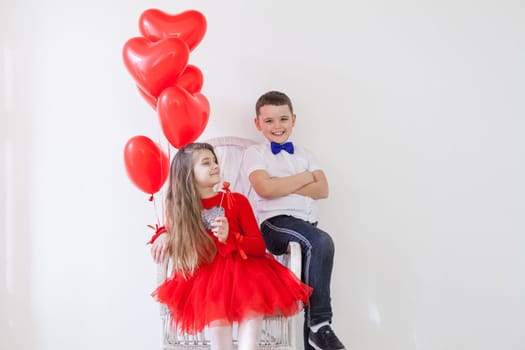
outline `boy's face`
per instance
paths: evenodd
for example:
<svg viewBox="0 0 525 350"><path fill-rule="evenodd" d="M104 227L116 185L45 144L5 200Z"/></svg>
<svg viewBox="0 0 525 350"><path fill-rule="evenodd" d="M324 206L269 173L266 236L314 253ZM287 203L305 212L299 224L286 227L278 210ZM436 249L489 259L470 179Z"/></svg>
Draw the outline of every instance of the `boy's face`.
<svg viewBox="0 0 525 350"><path fill-rule="evenodd" d="M259 108L259 114L254 121L258 130L262 132L266 139L281 144L287 141L291 134L295 123L296 115L291 113L288 105L265 105Z"/></svg>

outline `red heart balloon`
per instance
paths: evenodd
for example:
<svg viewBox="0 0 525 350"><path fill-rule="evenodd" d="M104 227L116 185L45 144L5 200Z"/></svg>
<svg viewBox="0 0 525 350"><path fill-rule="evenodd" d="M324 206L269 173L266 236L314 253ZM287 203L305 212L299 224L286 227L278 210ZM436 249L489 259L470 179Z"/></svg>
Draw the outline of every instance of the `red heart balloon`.
<svg viewBox="0 0 525 350"><path fill-rule="evenodd" d="M157 100L158 99L150 95L146 92L141 89L137 84L137 88L140 94L149 105L155 110L156 110Z"/></svg>
<svg viewBox="0 0 525 350"><path fill-rule="evenodd" d="M141 37L136 37L128 40L123 47L123 59L126 67L140 88L148 94L154 97L158 97L163 90L168 87L174 85L187 64L189 57L189 49L185 42L177 38L167 38L157 42L153 43L146 39Z"/></svg>
<svg viewBox="0 0 525 350"><path fill-rule="evenodd" d="M165 136L172 146L179 149L196 140L203 132L207 124L209 117L209 103L205 96L199 93L193 95L189 94L186 90L178 86L174 86L164 90L159 97L157 105L157 111L161 128Z"/></svg>
<svg viewBox="0 0 525 350"><path fill-rule="evenodd" d="M159 191L165 182L167 178L170 166L168 157L159 147L159 146L146 136L133 136L126 144L124 150L124 158L126 170L129 178L138 188L148 194L153 194Z"/></svg>
<svg viewBox="0 0 525 350"><path fill-rule="evenodd" d="M157 9L148 9L142 13L139 19L139 30L143 36L154 42L170 36L178 37L186 42L191 51L198 45L204 36L207 26L206 18L203 14L195 10L188 10L175 15L171 15Z"/></svg>
<svg viewBox="0 0 525 350"><path fill-rule="evenodd" d="M179 86L187 90L191 95L200 91L203 85L203 75L199 68L195 66L191 65L187 65L185 69L181 74L177 80L176 86ZM137 84L137 88L140 94L149 105L156 111L157 105L157 98L153 97L143 90Z"/></svg>
<svg viewBox="0 0 525 350"><path fill-rule="evenodd" d="M177 81L177 85L184 88L191 94L198 92L202 89L203 83L203 75L200 69L193 65L188 64L185 69L181 74Z"/></svg>
<svg viewBox="0 0 525 350"><path fill-rule="evenodd" d="M202 124L201 125L202 130L204 130L207 124L209 117L210 107L208 99L201 93L194 93L193 96L200 108L203 113L205 113L205 117L201 120Z"/></svg>

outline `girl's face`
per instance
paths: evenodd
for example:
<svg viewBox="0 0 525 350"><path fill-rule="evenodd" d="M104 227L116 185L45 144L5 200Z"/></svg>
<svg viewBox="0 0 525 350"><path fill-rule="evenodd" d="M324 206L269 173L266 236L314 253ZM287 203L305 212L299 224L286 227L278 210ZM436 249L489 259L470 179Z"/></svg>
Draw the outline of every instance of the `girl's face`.
<svg viewBox="0 0 525 350"><path fill-rule="evenodd" d="M197 150L194 161L194 173L195 183L198 189L209 189L211 188L220 182L220 170L216 160L213 154L210 150L207 149Z"/></svg>

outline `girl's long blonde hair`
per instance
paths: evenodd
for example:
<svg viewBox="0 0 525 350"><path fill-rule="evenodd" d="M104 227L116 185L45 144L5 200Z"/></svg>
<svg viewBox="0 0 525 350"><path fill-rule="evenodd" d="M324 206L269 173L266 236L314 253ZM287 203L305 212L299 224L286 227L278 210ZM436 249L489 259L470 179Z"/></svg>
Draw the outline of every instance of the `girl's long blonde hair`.
<svg viewBox="0 0 525 350"><path fill-rule="evenodd" d="M214 240L206 231L201 216L202 208L201 199L195 184L194 167L197 156L200 150L208 150L212 152L216 162L217 158L212 145L205 143L192 143L178 150L171 163L169 181L166 197L167 220L166 224L170 237L170 253L173 264L173 269L185 276L192 275L201 263L208 263L213 260L217 252Z"/></svg>

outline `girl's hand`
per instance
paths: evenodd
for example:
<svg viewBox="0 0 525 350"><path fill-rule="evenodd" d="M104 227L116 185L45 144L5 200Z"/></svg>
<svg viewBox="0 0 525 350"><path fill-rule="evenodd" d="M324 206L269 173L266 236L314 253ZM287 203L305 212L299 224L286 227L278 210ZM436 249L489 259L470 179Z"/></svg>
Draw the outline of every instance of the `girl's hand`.
<svg viewBox="0 0 525 350"><path fill-rule="evenodd" d="M212 231L214 235L218 238L219 242L224 243L225 243L228 237L229 233L229 225L226 217L217 217L211 225L212 225Z"/></svg>
<svg viewBox="0 0 525 350"><path fill-rule="evenodd" d="M166 257L167 257L169 249L169 234L167 233L162 233L161 235L157 237L153 243L151 249L151 254L155 263L159 263L163 262Z"/></svg>

